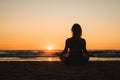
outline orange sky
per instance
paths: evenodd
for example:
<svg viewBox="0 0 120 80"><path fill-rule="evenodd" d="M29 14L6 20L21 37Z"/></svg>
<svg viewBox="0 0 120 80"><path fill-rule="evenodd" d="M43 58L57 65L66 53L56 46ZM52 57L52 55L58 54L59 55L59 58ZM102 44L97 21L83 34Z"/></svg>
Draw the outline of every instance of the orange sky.
<svg viewBox="0 0 120 80"><path fill-rule="evenodd" d="M87 49L120 49L120 8L120 0L51 0L34 0L36 1L30 0L1 0L0 3L0 50L7 49L11 50L24 49L44 49L44 50L48 48L48 46L52 46L53 50L60 49L60 50L64 48L65 39L71 37L71 33L70 29L74 23L78 23L82 26L83 32L83 33L82 37L86 39L87 43Z"/></svg>

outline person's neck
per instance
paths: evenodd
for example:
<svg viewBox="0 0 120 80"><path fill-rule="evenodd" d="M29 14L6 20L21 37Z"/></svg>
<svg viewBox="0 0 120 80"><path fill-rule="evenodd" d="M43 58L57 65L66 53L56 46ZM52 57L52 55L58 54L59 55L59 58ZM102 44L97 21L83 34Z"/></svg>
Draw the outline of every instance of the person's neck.
<svg viewBox="0 0 120 80"><path fill-rule="evenodd" d="M73 36L73 38L80 38L80 36Z"/></svg>

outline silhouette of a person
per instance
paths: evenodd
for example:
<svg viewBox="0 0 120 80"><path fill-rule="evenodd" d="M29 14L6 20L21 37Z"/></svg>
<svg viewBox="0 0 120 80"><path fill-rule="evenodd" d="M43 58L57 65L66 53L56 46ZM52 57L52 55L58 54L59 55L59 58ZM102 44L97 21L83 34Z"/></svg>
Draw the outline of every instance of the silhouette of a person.
<svg viewBox="0 0 120 80"><path fill-rule="evenodd" d="M74 64L72 65L76 64L75 65L87 64L89 59L89 55L86 49L86 43L85 39L81 38L82 32L81 26L79 24L75 23L72 27L71 32L72 30L72 37L67 39L66 40L65 47L63 51L60 55L60 58L63 63L68 64ZM69 56L67 57L65 57L65 54L68 54L68 49L69 51Z"/></svg>

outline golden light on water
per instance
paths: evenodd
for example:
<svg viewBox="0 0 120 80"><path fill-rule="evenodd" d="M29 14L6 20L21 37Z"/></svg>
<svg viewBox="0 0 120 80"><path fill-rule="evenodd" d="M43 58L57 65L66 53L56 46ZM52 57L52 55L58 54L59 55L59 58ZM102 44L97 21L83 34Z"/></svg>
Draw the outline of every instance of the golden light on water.
<svg viewBox="0 0 120 80"><path fill-rule="evenodd" d="M48 58L48 61L52 61L52 58Z"/></svg>
<svg viewBox="0 0 120 80"><path fill-rule="evenodd" d="M51 61L49 62L54 61L59 61L61 60L57 57L47 57L49 58L45 57L34 58L26 59L22 58L21 60L21 58L13 57L9 58L11 57L7 58L8 57L4 58L0 58L0 62L3 61ZM120 58L100 58L90 57L89 61L104 61L102 62L107 61L120 61Z"/></svg>

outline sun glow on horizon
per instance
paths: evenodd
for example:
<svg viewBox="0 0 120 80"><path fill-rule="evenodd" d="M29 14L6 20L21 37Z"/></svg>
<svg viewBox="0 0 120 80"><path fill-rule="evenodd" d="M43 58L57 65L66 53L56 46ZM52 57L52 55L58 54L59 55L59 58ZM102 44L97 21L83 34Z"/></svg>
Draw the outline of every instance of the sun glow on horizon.
<svg viewBox="0 0 120 80"><path fill-rule="evenodd" d="M53 48L50 44L48 47L48 50L52 50Z"/></svg>

